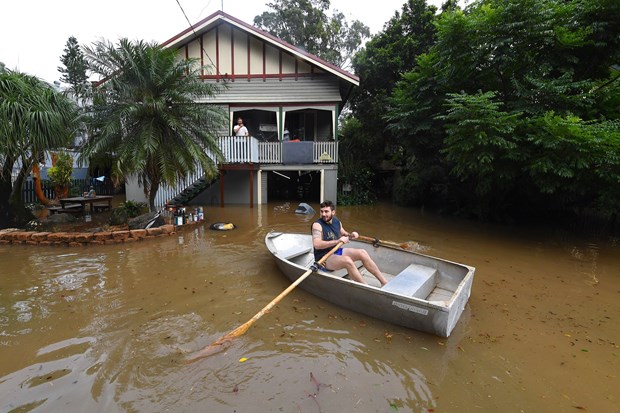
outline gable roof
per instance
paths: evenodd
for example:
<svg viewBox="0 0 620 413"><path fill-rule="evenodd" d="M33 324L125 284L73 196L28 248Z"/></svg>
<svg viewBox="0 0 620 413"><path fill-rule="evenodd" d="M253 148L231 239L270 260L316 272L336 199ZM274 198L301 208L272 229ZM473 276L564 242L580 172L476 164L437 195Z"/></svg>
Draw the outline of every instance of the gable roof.
<svg viewBox="0 0 620 413"><path fill-rule="evenodd" d="M198 35L224 22L246 32L255 37L273 45L277 48L282 49L302 60L318 67L325 71L334 75L356 86L359 86L359 77L337 66L323 60L316 56L286 42L264 31L242 21L222 11L217 11L204 19L162 43L161 47L171 48L180 47L187 42L191 41Z"/></svg>

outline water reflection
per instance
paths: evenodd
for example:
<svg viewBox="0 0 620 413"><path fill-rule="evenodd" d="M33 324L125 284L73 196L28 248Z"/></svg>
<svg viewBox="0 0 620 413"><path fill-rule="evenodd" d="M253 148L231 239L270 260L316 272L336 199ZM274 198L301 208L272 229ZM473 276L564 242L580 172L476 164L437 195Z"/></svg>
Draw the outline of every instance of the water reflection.
<svg viewBox="0 0 620 413"><path fill-rule="evenodd" d="M270 231L308 232L315 216L295 215L291 204L279 203L258 208L234 207L207 209L207 224L149 242L81 249L0 247L3 271L0 281L0 391L3 395L0 411L173 411L177 412L284 411L483 411L571 411L580 406L590 411L617 411L617 373L620 301L620 250L612 241L572 239L519 228L500 228L431 215L389 205L337 208L347 229L398 243L411 242L429 248L432 255L477 266L471 300L449 340L393 326L335 307L300 290L294 291L226 350L194 364L184 364L189 357L250 318L289 284L263 246L264 236ZM233 222L238 228L232 231L211 231L207 225L213 222Z"/></svg>

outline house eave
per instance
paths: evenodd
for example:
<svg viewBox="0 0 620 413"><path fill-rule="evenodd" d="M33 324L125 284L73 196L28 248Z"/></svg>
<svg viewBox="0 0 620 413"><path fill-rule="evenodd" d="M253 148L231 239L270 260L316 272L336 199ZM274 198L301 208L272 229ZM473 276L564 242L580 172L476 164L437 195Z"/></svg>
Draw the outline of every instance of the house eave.
<svg viewBox="0 0 620 413"><path fill-rule="evenodd" d="M264 31L242 21L222 11L217 11L204 19L162 43L160 45L167 48L178 48L195 37L204 32L215 27L223 22L225 22L239 29L247 32L259 39L273 45L278 48L282 49L296 57L318 67L323 70L330 73L355 86L359 86L359 77L337 66L323 60L316 56L290 44Z"/></svg>

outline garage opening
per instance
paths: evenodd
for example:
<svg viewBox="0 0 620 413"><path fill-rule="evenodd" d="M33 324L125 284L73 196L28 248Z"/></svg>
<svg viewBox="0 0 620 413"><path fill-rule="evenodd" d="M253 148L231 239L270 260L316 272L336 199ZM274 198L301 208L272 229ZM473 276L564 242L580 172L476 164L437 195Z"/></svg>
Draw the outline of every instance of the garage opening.
<svg viewBox="0 0 620 413"><path fill-rule="evenodd" d="M271 201L294 201L305 202L311 204L320 202L320 171L292 171L271 171L268 176L268 199Z"/></svg>

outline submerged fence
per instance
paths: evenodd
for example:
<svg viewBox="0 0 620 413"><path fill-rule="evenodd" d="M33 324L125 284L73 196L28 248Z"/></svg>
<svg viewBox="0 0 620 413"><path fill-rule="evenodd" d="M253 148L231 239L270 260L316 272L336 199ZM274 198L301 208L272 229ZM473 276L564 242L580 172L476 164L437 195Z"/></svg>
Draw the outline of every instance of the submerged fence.
<svg viewBox="0 0 620 413"><path fill-rule="evenodd" d="M110 180L106 179L106 181L102 182L90 179L73 179L69 188L69 196L80 196L85 192L89 191L90 186L92 186L98 195L114 195L114 185ZM22 188L22 198L25 203L33 203L38 202L34 188L35 182L32 180L26 180ZM42 180L41 185L44 195L49 199L55 198L55 192L50 180Z"/></svg>

